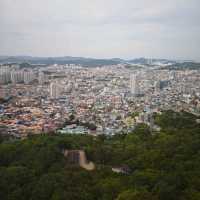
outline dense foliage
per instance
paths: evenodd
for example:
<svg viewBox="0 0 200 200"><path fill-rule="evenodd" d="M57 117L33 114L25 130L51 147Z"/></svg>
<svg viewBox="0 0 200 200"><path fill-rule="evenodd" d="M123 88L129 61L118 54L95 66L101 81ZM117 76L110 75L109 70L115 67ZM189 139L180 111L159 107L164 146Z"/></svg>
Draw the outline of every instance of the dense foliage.
<svg viewBox="0 0 200 200"><path fill-rule="evenodd" d="M120 135L110 138L104 136L94 137L81 135L53 136L42 136L34 137L21 141L2 141L0 145L0 199L5 200L29 200L27 199L36 200L100 200L200 200L200 126L196 122L196 117L190 114L184 112L178 113L172 111L168 111L160 115L156 115L155 120L161 127L161 132L151 132L148 127L142 124L137 127L134 132L124 135ZM88 159L93 161L96 166L96 170L92 171L87 171L76 166L68 165L62 153L62 149L82 149L86 151ZM119 174L112 172L111 167L125 165L129 166L131 170L130 174Z"/></svg>

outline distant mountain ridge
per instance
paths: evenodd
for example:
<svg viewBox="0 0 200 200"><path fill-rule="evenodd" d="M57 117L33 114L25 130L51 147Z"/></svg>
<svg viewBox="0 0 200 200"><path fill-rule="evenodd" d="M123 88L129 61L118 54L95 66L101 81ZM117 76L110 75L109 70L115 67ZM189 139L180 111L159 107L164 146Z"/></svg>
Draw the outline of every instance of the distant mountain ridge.
<svg viewBox="0 0 200 200"><path fill-rule="evenodd" d="M23 56L0 56L0 63L24 63L24 62L32 64L48 64L46 65L53 64L79 64L85 66L97 66L108 65L112 65L122 63L118 60L113 59L97 59L93 58L75 57L68 56L60 57L41 57Z"/></svg>
<svg viewBox="0 0 200 200"><path fill-rule="evenodd" d="M138 58L127 60L119 58L103 59L92 58L80 57L65 56L61 57L42 57L24 56L0 56L0 63L21 63L40 64L44 64L48 65L53 64L78 64L90 67L95 66L93 67L107 65L126 64L132 64L147 65L164 64L162 65L171 64L175 64L178 62L176 61L164 59L156 59L142 58Z"/></svg>

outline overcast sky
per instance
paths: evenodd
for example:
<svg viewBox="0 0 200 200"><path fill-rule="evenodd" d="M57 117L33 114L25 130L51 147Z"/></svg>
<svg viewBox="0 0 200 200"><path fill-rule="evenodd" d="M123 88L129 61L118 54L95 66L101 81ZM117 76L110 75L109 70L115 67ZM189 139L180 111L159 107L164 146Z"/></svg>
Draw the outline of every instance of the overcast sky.
<svg viewBox="0 0 200 200"><path fill-rule="evenodd" d="M123 58L148 57L178 59L189 59L200 60L200 0L0 0L0 55L21 55L44 56L63 56L67 55L76 56L82 56L102 58L118 57Z"/></svg>

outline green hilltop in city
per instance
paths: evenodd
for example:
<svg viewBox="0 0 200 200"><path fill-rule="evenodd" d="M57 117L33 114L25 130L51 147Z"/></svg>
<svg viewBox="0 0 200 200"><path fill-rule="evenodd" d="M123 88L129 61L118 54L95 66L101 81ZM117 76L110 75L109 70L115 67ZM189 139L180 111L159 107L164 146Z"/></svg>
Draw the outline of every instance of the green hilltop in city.
<svg viewBox="0 0 200 200"><path fill-rule="evenodd" d="M84 135L74 135L30 136L30 138L20 141L10 141L5 138L1 138L0 151L0 199L9 200L7 199L25 200L29 199L58 200L130 200L199 200L200 196L199 188L200 186L200 172L199 168L200 164L200 118L188 113L184 112L177 113L169 110L154 116L157 125L162 129L158 132L152 131L147 125L139 124L133 132L110 137L102 135L95 137ZM80 166L79 159L76 154L78 150L84 151L88 161L94 162L95 168L88 170ZM68 157L63 154L64 150L70 151L72 155Z"/></svg>

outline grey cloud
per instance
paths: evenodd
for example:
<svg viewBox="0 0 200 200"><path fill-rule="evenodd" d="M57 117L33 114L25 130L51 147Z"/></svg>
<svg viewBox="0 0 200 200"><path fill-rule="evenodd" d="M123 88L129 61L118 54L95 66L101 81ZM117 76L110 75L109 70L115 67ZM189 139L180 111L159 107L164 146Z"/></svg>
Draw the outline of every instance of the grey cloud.
<svg viewBox="0 0 200 200"><path fill-rule="evenodd" d="M199 0L170 0L166 1L158 0L75 0L4 0L0 0L0 41L1 45L0 54L18 55L23 54L55 56L64 55L84 56L107 57L134 57L138 56L195 59L200 60L200 55L196 54L199 50L200 40L200 15L199 8L200 4Z"/></svg>

